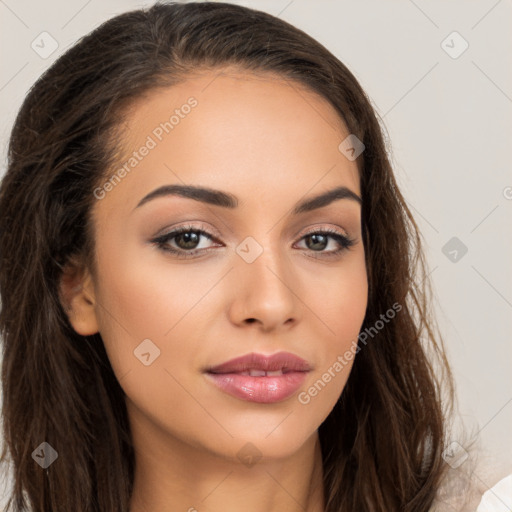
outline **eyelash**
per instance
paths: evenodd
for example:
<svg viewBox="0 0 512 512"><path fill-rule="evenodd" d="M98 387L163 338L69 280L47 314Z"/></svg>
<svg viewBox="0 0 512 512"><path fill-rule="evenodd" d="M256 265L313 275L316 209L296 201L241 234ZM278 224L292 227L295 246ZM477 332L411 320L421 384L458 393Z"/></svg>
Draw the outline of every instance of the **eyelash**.
<svg viewBox="0 0 512 512"><path fill-rule="evenodd" d="M189 251L173 248L169 245L169 241L181 234L192 232L204 236L209 240L216 241L215 237L207 231L191 225L187 225L176 229L170 232L156 238L151 241L161 250L172 254L178 258L182 259L193 258L199 253L209 252L209 250L214 248L201 249L197 249ZM349 249L355 244L355 240L344 235L332 228L325 228L308 232L303 235L300 240L313 235L326 235L336 241L341 247L333 251L315 251L308 249L312 252L317 252L322 255L321 258L328 258L335 257ZM319 258L319 256L312 256L315 258Z"/></svg>

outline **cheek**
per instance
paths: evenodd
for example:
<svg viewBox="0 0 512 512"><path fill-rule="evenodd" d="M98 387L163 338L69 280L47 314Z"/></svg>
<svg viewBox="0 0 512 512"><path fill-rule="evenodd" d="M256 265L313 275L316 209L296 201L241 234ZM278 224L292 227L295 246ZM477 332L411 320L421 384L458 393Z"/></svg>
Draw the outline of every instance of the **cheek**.
<svg viewBox="0 0 512 512"><path fill-rule="evenodd" d="M336 270L328 267L317 269L313 281L307 276L302 277L307 288L303 293L307 293L305 301L326 327L324 339L328 350L341 350L357 338L365 316L368 298L368 282L363 250L359 247L354 254L349 255L339 266Z"/></svg>
<svg viewBox="0 0 512 512"><path fill-rule="evenodd" d="M130 337L134 340L155 337L161 337L174 325L180 312L193 298L191 291L193 287L189 272L178 265L170 263L155 249L145 246L128 233L129 242L124 242L122 237L123 229L113 227L114 236L107 236L106 230L98 236L97 249L98 289L98 298L101 305L99 312L101 325L106 333L114 322L116 330L124 329L124 337Z"/></svg>
<svg viewBox="0 0 512 512"><path fill-rule="evenodd" d="M154 261L144 261L139 254L125 250L120 254L114 245L103 244L101 254L98 250L98 305L97 312L100 331L108 357L118 381L126 395L130 407L135 407L153 422L167 429L190 431L192 424L204 424L204 410L193 406L187 414L180 413L180 405L186 403L190 406L190 396L185 390L193 388L189 380L200 347L195 340L202 337L193 334L204 330L194 319L201 311L201 297L214 285L215 279L204 272L201 278L177 265L171 265L160 256L160 263L156 266Z"/></svg>
<svg viewBox="0 0 512 512"><path fill-rule="evenodd" d="M307 303L321 321L316 324L322 327L323 335L318 337L318 365L314 376L313 389L309 387L305 391L307 395L303 400L314 399L317 406L325 412L330 411L342 392L354 362L358 348L358 337L365 317L368 300L368 282L363 250L357 256L347 259L345 265L341 264L338 272L333 272L317 275L315 291L307 295Z"/></svg>
<svg viewBox="0 0 512 512"><path fill-rule="evenodd" d="M139 247L124 247L121 252L115 241L103 240L97 252L98 265L97 310L99 328L108 355L117 377L130 373L130 381L140 373L141 367L152 371L152 380L157 372L162 373L166 369L173 371L178 368L194 366L200 346L201 334L205 334L208 327L206 320L209 310L218 307L218 301L212 305L212 298L215 294L214 288L225 270L214 263L189 264L173 262L162 254L151 250L143 255ZM151 365L145 366L138 356L150 352ZM213 292L207 297L209 289Z"/></svg>

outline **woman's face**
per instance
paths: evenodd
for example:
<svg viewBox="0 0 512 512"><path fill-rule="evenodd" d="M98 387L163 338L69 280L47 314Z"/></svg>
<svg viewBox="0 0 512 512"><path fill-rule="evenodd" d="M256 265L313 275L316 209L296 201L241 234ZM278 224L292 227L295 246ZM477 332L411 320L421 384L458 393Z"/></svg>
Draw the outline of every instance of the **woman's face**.
<svg viewBox="0 0 512 512"><path fill-rule="evenodd" d="M361 203L341 193L332 201L319 201L296 213L298 205L341 186L361 196L357 166L337 147L349 134L332 107L316 94L269 74L256 75L239 71L228 74L205 72L177 86L153 92L133 105L121 127L124 155L95 193L94 220L97 272L90 286L92 315L83 314L79 329L84 334L100 331L115 374L125 392L132 429L150 444L162 439L236 460L247 442L264 457L282 458L298 450L313 434L332 409L344 388L353 361L343 355L353 349L365 315L367 300L367 279L361 231ZM240 366L214 378L207 369L251 353L263 355L260 367L251 359L257 373ZM307 362L309 372L295 368L289 354L266 368L277 373L263 376L265 357L281 352L290 353ZM195 198L170 193L170 185L204 188L217 192L195 192ZM185 227L189 231L179 236L167 236L171 231ZM353 240L353 246L345 248L338 235ZM332 233L311 235L329 229Z"/></svg>

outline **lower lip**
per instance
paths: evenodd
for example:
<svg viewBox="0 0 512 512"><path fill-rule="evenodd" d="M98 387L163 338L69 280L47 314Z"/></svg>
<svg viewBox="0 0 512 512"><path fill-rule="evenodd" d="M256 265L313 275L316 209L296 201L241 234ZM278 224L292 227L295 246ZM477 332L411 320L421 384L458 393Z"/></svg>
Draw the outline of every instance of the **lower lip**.
<svg viewBox="0 0 512 512"><path fill-rule="evenodd" d="M254 377L235 373L219 374L207 373L208 378L223 391L235 397L248 401L260 403L273 403L282 401L293 395L303 383L308 372L298 371L294 371L278 376L268 376Z"/></svg>

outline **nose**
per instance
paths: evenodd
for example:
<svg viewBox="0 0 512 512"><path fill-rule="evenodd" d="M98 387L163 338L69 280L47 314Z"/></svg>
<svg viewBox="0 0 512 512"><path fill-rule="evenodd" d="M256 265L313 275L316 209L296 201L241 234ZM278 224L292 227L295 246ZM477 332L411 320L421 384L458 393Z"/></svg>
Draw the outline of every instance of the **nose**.
<svg viewBox="0 0 512 512"><path fill-rule="evenodd" d="M232 322L239 326L251 324L257 324L262 331L267 332L286 326L291 327L299 321L303 304L300 297L301 292L299 280L293 269L288 257L277 249L271 249L265 246L262 253L253 261L249 263L239 256L235 256L235 268L230 278L232 285L231 301L229 309L229 315Z"/></svg>

